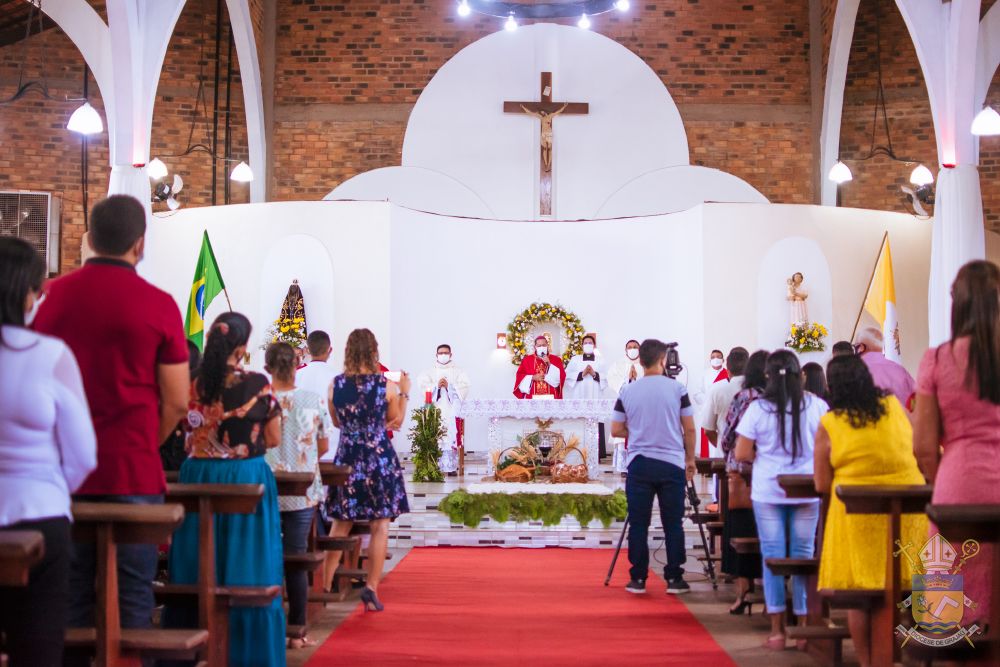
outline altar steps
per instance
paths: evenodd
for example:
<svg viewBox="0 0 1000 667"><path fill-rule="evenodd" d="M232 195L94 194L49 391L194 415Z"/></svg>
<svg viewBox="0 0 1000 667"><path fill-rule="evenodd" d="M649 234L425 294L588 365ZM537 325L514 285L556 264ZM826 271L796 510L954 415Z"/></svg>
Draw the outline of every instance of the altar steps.
<svg viewBox="0 0 1000 667"><path fill-rule="evenodd" d="M537 548L551 546L574 548L615 548L622 531L623 522L614 522L606 529L599 520L582 527L574 518L565 518L556 526L545 526L540 522L497 522L487 517L475 528L452 523L449 518L438 510L438 505L445 496L457 489L482 480L487 471L485 458L467 457L464 477L446 477L442 483L412 483L412 465L404 459L404 464L410 513L403 515L390 525L390 547L399 548L425 546L492 546ZM600 481L613 489L624 489L625 479L611 469L610 465L602 464L600 468ZM663 533L659 523L658 512L654 509L654 516L649 535L650 549L663 548ZM686 548L701 547L697 526L685 519ZM709 494L700 494L704 507L710 500ZM707 484L698 483L699 491L707 491ZM666 560L662 550L658 558Z"/></svg>

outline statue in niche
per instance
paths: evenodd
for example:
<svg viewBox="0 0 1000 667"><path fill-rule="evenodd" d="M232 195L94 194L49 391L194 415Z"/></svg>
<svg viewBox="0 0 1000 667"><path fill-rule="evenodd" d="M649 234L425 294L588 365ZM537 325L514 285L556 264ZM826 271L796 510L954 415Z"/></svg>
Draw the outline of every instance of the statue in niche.
<svg viewBox="0 0 1000 667"><path fill-rule="evenodd" d="M520 105L524 113L528 115L539 119L541 124L541 131L540 138L542 162L545 171L551 171L551 164L553 140L553 119L565 111L569 103L565 103L561 108L554 112L547 112L543 110L536 112L531 111L523 105Z"/></svg>
<svg viewBox="0 0 1000 667"><path fill-rule="evenodd" d="M793 325L807 323L809 322L807 306L806 301L808 297L808 291L803 287L804 277L802 273L796 272L786 281L787 287L787 294L786 298L790 303L790 323Z"/></svg>

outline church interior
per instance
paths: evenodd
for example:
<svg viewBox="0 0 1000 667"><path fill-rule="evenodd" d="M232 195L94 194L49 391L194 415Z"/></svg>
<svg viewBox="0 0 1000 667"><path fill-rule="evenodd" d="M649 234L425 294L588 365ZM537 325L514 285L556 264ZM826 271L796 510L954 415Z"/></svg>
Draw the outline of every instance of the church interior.
<svg viewBox="0 0 1000 667"><path fill-rule="evenodd" d="M995 0L0 0L0 389L0 665L545 665L1000 665L1000 22Z"/></svg>

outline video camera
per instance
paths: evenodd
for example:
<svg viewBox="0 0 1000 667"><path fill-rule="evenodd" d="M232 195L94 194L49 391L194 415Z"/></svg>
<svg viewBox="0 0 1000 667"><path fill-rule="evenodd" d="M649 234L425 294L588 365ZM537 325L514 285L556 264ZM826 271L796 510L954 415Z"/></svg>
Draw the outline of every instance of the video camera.
<svg viewBox="0 0 1000 667"><path fill-rule="evenodd" d="M679 344L676 342L665 343L667 348L666 355L666 361L664 374L668 377L675 379L683 369L677 348Z"/></svg>

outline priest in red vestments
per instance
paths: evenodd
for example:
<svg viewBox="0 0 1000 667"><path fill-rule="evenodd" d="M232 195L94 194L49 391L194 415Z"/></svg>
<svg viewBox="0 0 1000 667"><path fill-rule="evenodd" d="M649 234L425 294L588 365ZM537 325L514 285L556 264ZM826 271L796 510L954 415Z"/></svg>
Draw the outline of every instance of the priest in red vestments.
<svg viewBox="0 0 1000 667"><path fill-rule="evenodd" d="M550 355L548 349L548 340L543 336L538 336L535 341L535 353L525 357L521 362L517 371L513 394L520 399L529 399L537 396L550 395L557 399L561 399L566 378L566 374L562 359L555 355Z"/></svg>

